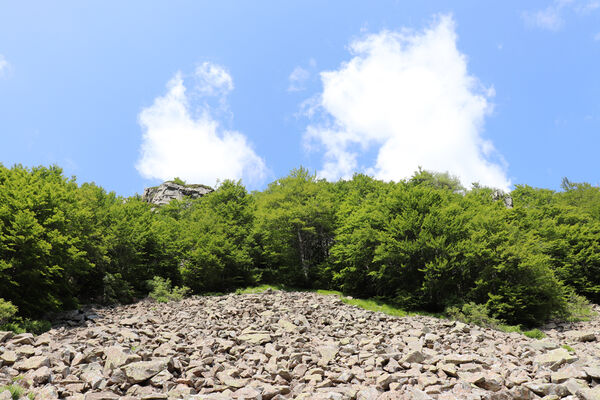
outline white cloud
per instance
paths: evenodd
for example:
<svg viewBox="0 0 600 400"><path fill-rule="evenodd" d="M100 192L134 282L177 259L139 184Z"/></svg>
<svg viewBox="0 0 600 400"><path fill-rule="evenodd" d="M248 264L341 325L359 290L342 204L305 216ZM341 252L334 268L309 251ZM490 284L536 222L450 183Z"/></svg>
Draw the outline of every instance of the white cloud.
<svg viewBox="0 0 600 400"><path fill-rule="evenodd" d="M305 82L309 79L310 75L309 71L299 66L296 66L289 76L289 82L288 91L300 91L305 90L305 85L304 87Z"/></svg>
<svg viewBox="0 0 600 400"><path fill-rule="evenodd" d="M0 77L4 75L4 73L8 70L9 66L9 64L8 62L2 54L0 54Z"/></svg>
<svg viewBox="0 0 600 400"><path fill-rule="evenodd" d="M523 12L523 18L528 25L534 27L545 29L553 31L557 31L563 26L564 22L561 12L561 8L555 5L551 5L544 9L531 12Z"/></svg>
<svg viewBox="0 0 600 400"><path fill-rule="evenodd" d="M229 93L234 88L233 81L229 73L222 67L208 62L207 62L205 62L198 66L195 71L194 77L196 81L195 89L200 95L209 96L223 96Z"/></svg>
<svg viewBox="0 0 600 400"><path fill-rule="evenodd" d="M600 41L600 32L596 33L594 36L594 40L596 41Z"/></svg>
<svg viewBox="0 0 600 400"><path fill-rule="evenodd" d="M451 16L442 16L430 27L422 32L403 31L399 32L385 31L367 36L352 43L350 47L353 58L335 70L321 73L323 88L315 106L313 99L306 108L314 115L315 107L321 111L322 119L308 126L304 136L306 146L323 150L323 166L319 174L328 179L346 178L359 169L385 180L397 180L411 176L421 166L426 169L455 174L467 188L474 182L508 190L510 183L502 163L494 162L488 157L502 158L495 152L492 142L482 138L483 119L493 109L487 97L493 95L493 88L484 88L476 78L468 73L466 57L457 49L455 27ZM366 157L369 149L375 149L377 154L373 165L359 166L360 156Z"/></svg>
<svg viewBox="0 0 600 400"><path fill-rule="evenodd" d="M581 16L585 16L590 14L600 7L600 1L596 0L580 1L582 0L554 0L550 5L543 9L534 11L526 11L522 13L522 17L526 24L533 27L554 31L560 30L565 24L565 16L570 10Z"/></svg>
<svg viewBox="0 0 600 400"><path fill-rule="evenodd" d="M263 159L255 153L245 136L241 133L223 128L215 116L216 110L205 104L201 105L196 112L193 107L194 94L204 99L208 96L217 96L224 105L226 94L233 89L233 82L228 72L220 66L209 63L204 63L196 69L195 73L190 79L196 83L189 88L185 86L184 75L178 72L167 84L167 93L163 96L157 97L152 105L142 110L138 117L143 133L140 155L136 168L144 178L165 180L179 177L189 182L213 185L219 179L242 179L256 183L264 179L266 168Z"/></svg>
<svg viewBox="0 0 600 400"><path fill-rule="evenodd" d="M600 1L595 0L593 1L589 1L584 4L581 4L576 7L576 12L582 15L586 15L591 13L597 9L600 8Z"/></svg>

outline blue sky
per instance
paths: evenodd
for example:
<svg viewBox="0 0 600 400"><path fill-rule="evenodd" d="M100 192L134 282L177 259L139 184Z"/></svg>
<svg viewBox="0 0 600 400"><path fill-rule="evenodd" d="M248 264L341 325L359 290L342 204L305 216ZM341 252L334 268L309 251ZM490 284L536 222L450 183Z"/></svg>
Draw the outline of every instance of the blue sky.
<svg viewBox="0 0 600 400"><path fill-rule="evenodd" d="M12 2L0 0L0 162L9 167L17 162L27 166L57 164L80 182L93 181L124 196L142 192L144 187L175 175L192 182L214 185L216 179L240 178L252 189L259 189L300 164L331 180L347 177L357 170L388 180L403 179L418 167L455 173L466 184L475 181L507 189L518 183L558 189L562 177L600 185L598 154L600 143L600 6L599 0L407 2L395 1L243 1Z"/></svg>

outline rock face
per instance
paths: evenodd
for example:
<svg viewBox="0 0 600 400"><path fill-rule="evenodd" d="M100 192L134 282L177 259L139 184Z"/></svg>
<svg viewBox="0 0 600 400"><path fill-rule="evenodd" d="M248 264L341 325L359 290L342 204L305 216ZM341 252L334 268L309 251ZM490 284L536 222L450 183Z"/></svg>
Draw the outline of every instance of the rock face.
<svg viewBox="0 0 600 400"><path fill-rule="evenodd" d="M500 190L496 190L491 194L492 200L497 201L503 200L501 201L503 201L506 208L512 209L513 207L513 200L511 195Z"/></svg>
<svg viewBox="0 0 600 400"><path fill-rule="evenodd" d="M203 185L182 185L169 181L167 181L156 187L145 188L143 196L143 200L149 203L160 206L161 205L167 204L174 199L180 200L186 197L196 198L201 197L213 191L211 188Z"/></svg>
<svg viewBox="0 0 600 400"><path fill-rule="evenodd" d="M133 305L71 313L50 331L40 336L0 334L0 386L16 381L36 395L36 399L106 400L161 399L266 399L333 399L338 400L449 399L598 399L600 395L600 348L598 342L600 319L569 325L548 325L545 330L548 338L538 341L516 333L505 333L445 320L419 316L398 318L349 306L336 297L307 293L270 291L262 294L229 295L217 297L197 297L165 304L143 301Z"/></svg>

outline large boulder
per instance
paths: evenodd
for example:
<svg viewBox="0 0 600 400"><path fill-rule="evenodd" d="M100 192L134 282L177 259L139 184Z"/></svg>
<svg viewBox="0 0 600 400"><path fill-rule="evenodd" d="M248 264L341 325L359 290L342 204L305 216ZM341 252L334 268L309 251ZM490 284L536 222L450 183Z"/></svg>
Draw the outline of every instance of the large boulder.
<svg viewBox="0 0 600 400"><path fill-rule="evenodd" d="M213 189L207 186L199 184L182 185L171 181L167 181L158 186L146 188L143 195L142 199L147 202L158 206L167 204L174 199L181 200L185 197L189 197L195 199L203 196L213 191Z"/></svg>

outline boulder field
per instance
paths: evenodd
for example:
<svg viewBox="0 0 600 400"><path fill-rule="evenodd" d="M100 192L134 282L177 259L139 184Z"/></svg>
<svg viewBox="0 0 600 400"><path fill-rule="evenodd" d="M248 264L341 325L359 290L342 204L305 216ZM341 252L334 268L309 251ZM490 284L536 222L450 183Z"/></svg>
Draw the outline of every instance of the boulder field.
<svg viewBox="0 0 600 400"><path fill-rule="evenodd" d="M345 304L337 297L304 292L268 291L264 293L210 297L195 297L176 302L161 304L147 300L131 305L108 308L90 308L64 314L51 331L38 336L0 332L0 386L15 382L40 399L104 400L123 399L333 399L381 400L402 399L600 399L600 320L567 325L549 324L544 340L530 339L518 333L507 333L421 315L399 318L365 310ZM1 392L0 399L10 399L8 392Z"/></svg>

